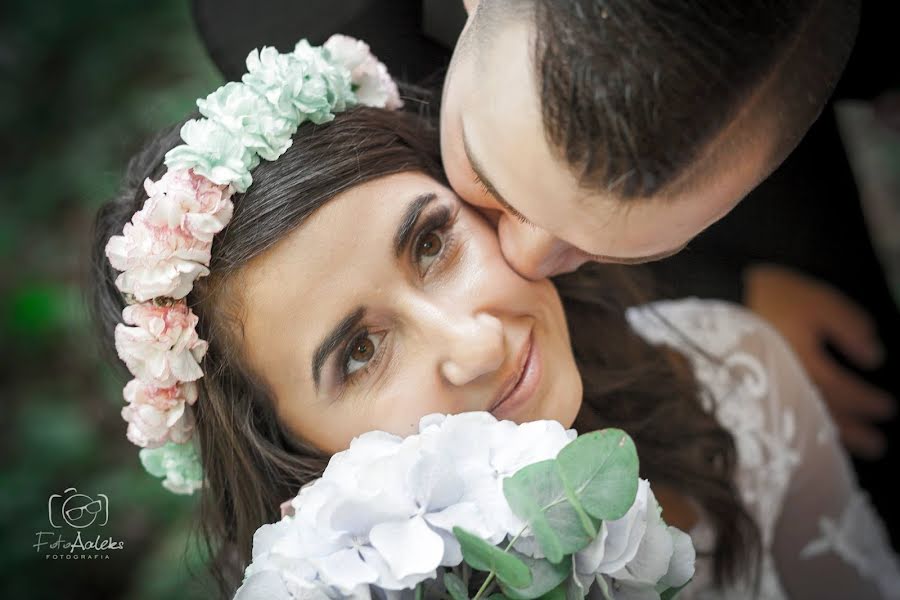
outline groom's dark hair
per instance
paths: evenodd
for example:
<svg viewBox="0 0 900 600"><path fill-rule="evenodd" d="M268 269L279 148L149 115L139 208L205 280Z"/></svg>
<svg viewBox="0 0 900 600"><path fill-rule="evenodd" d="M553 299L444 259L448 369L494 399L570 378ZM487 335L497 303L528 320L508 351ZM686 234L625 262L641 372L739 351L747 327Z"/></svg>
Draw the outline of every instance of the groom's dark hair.
<svg viewBox="0 0 900 600"><path fill-rule="evenodd" d="M482 0L478 8L485 32L512 14L528 15L536 23L533 60L546 137L585 187L607 191L624 198L648 197L661 192L676 192L707 170L696 164L699 157L713 158L705 165L714 170L716 153L742 152L741 144L715 144L731 124L751 130L764 122L772 132L772 157L779 161L791 151L823 108L849 56L858 24L859 8L857 0Z"/></svg>

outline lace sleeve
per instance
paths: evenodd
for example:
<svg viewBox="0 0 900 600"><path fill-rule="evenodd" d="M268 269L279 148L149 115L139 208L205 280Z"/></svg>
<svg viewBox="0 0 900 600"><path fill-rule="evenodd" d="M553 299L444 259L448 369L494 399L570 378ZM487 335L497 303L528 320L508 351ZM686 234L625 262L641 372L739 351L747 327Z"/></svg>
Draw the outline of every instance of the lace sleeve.
<svg viewBox="0 0 900 600"><path fill-rule="evenodd" d="M650 343L672 346L689 358L699 382L706 391L703 404L734 437L738 458L736 479L742 500L759 527L763 551L758 594L742 585L724 590L713 587L709 565L698 559L695 581L686 598L843 599L900 598L900 561L891 549L883 526L864 492L859 489L849 461L838 441L835 429L819 395L787 343L772 327L741 306L723 302L691 298L675 301L664 301L629 309L627 316L633 328ZM697 545L710 546L714 533L703 518L690 534Z"/></svg>
<svg viewBox="0 0 900 600"><path fill-rule="evenodd" d="M818 393L785 341L768 325L760 323L759 340L769 381L770 408L779 407L773 414L793 414L793 435L790 441L793 465L772 535L771 547L778 574L789 597L827 599L900 598L900 563L891 548L882 524L864 492L858 487L851 465L836 435L836 430Z"/></svg>

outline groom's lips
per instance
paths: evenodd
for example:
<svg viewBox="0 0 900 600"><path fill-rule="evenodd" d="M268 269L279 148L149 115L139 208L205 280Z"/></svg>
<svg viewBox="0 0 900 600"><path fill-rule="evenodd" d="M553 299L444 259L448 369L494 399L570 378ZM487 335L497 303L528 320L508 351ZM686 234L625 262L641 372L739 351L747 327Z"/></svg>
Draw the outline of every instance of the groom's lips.
<svg viewBox="0 0 900 600"><path fill-rule="evenodd" d="M516 363L516 369L504 384L497 398L489 410L498 419L508 418L515 410L526 403L534 394L540 381L542 372L539 348L534 339L533 329L518 355Z"/></svg>

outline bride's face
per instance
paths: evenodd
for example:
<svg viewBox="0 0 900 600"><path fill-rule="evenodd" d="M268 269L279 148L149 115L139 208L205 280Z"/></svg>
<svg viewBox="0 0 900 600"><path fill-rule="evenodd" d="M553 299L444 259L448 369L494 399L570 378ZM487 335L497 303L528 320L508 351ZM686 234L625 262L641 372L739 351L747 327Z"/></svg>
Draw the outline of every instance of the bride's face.
<svg viewBox="0 0 900 600"><path fill-rule="evenodd" d="M520 422L552 418L570 427L581 404L582 386L571 349L560 298L550 280L529 281L516 274L503 259L494 229L447 188L423 174L405 173L381 178L355 187L331 200L272 249L253 260L243 272L244 338L248 361L275 393L277 415L297 435L325 451L335 452L347 447L353 437L375 428L405 436L416 431L419 418L433 412L451 413L490 410L498 417Z"/></svg>

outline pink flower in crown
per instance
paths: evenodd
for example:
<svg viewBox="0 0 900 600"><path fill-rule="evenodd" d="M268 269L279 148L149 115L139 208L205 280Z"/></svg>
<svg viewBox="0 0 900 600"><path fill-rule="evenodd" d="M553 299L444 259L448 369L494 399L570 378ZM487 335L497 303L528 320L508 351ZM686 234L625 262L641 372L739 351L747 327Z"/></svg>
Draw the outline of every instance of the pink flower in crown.
<svg viewBox="0 0 900 600"><path fill-rule="evenodd" d="M159 447L168 441L183 443L189 440L194 424L193 416L189 407L195 403L198 395L197 385L193 382L182 383L162 389L133 378L124 388L123 395L128 404L121 410L122 417L128 422L127 437L132 443L145 448Z"/></svg>
<svg viewBox="0 0 900 600"><path fill-rule="evenodd" d="M218 185L190 170L170 170L158 181L146 180L144 185L149 197L142 208L124 228L123 235L112 237L106 247L106 253L113 267L122 272L116 280L117 288L141 301L163 296L180 299L189 293L196 278L208 275L212 238L230 221L233 211L232 186Z"/></svg>
<svg viewBox="0 0 900 600"><path fill-rule="evenodd" d="M126 364L133 375L147 384L163 388L172 386L179 382L195 381L203 376L199 364L207 350L207 343L199 338L195 328L199 318L181 301L172 306L158 306L148 303L143 303L126 306L122 314L125 322L135 326L131 327L119 323L115 329L115 345L119 356Z"/></svg>
<svg viewBox="0 0 900 600"><path fill-rule="evenodd" d="M125 225L123 235L111 237L106 247L106 254L114 268L122 272L116 279L117 288L143 302L158 297L184 298L190 291L196 278L208 275L211 243L197 238L184 229L155 226L147 221L148 213L146 209L153 207L149 199L144 208L133 216L132 222Z"/></svg>
<svg viewBox="0 0 900 600"><path fill-rule="evenodd" d="M394 110L403 107L396 84L389 74L386 67L371 53L369 44L346 35L336 34L330 37L324 45L333 60L351 71L351 81L358 102L364 105Z"/></svg>
<svg viewBox="0 0 900 600"><path fill-rule="evenodd" d="M143 209L146 222L151 226L172 229L180 229L203 242L212 242L214 235L221 231L231 219L233 212L233 204L230 199L234 189L230 186L216 184L189 169L168 170L158 181L146 180L144 186L149 198Z"/></svg>

